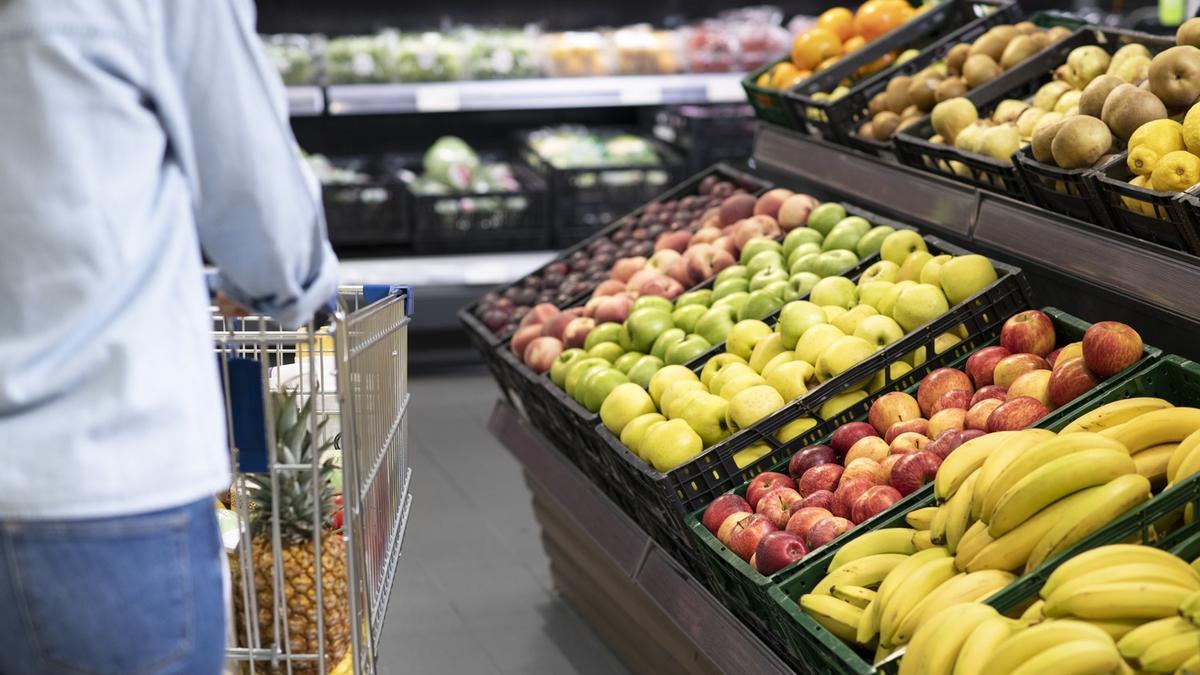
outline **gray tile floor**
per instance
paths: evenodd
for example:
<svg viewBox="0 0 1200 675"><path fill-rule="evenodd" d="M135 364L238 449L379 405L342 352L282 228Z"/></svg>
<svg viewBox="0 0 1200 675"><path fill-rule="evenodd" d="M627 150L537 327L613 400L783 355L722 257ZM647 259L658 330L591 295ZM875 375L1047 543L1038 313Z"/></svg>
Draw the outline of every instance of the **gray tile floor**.
<svg viewBox="0 0 1200 675"><path fill-rule="evenodd" d="M498 393L494 382L481 371L476 374L435 377L415 377L411 380L410 461L413 472L413 507L380 648L379 672L383 675L581 674L617 674L629 672L594 632L554 591L525 485L518 465L485 427Z"/></svg>

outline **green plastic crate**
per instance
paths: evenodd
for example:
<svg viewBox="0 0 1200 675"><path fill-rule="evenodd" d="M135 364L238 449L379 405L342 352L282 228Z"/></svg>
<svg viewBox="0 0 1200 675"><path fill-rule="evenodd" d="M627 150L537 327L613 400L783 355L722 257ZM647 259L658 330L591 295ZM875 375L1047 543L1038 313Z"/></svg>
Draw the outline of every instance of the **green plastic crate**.
<svg viewBox="0 0 1200 675"><path fill-rule="evenodd" d="M776 624L794 631L786 641L787 656L794 663L803 663L812 672L831 672L867 675L878 672L895 672L897 661L890 661L878 669L870 662L872 655L849 646L821 627L801 610L795 599L815 586L825 575L825 570L834 552L830 550L769 590L776 606L791 623L777 620ZM1049 560L989 599L988 603L1002 612L1008 612L1032 599L1051 573L1066 560L1092 548L1125 541L1139 534L1145 544L1165 548L1193 530L1158 537L1151 525L1165 516L1180 512L1188 502L1200 506L1200 474L1167 490L1085 538L1058 556ZM1087 401L1087 409L1124 398L1143 396L1157 396L1181 405L1200 405L1200 365L1177 356L1167 356L1140 367ZM1073 415L1048 418L1038 425L1057 431L1073 419ZM899 515L889 523L903 523L903 516ZM879 527L893 526L882 522Z"/></svg>
<svg viewBox="0 0 1200 675"><path fill-rule="evenodd" d="M884 527L881 522L897 513L904 514L932 503L932 486L927 486L905 497L886 511L861 524L840 538L810 553L810 557L769 577L760 574L724 546L702 525L703 507L688 515L686 523L692 534L710 588L719 599L762 637L781 646L773 626L780 622L770 620L762 609L772 604L768 591L770 586L805 566L807 561L827 550L835 550L863 533ZM1043 309L1053 320L1060 345L1080 340L1090 324L1056 308L1047 307ZM1038 426L1061 425L1092 405L1091 400L1106 391L1103 384L1090 393L1053 412L1041 421ZM1147 346L1142 359L1125 372L1135 372L1161 355L1161 350ZM973 351L950 363L948 367L961 368ZM786 473L789 458L768 469ZM747 481L733 491L743 496L748 485ZM904 391L915 396L919 383ZM998 343L997 335L980 348ZM815 443L829 443L827 435ZM1119 382L1121 377L1118 373L1110 382ZM866 421L864 416L856 421Z"/></svg>
<svg viewBox="0 0 1200 675"><path fill-rule="evenodd" d="M746 93L748 100L754 109L758 118L766 122L790 129L798 130L802 128L793 115L791 108L784 100L783 91L758 85L757 81L760 76L773 68L780 63L790 60L790 55L768 63L768 64L748 75L742 81L742 86Z"/></svg>

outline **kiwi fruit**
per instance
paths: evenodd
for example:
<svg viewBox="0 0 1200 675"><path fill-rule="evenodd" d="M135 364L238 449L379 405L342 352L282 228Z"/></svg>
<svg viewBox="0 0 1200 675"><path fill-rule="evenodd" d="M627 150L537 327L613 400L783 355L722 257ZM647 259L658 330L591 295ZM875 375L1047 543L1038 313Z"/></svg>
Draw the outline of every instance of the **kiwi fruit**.
<svg viewBox="0 0 1200 675"><path fill-rule="evenodd" d="M1052 145L1053 139L1066 121L1066 119L1061 118L1056 121L1046 124L1036 123L1032 138L1031 146L1034 159L1042 163L1053 164L1054 160L1052 152ZM1053 113L1047 113L1044 117Z"/></svg>
<svg viewBox="0 0 1200 675"><path fill-rule="evenodd" d="M952 77L944 80L938 84L934 91L934 95L935 105L943 101L962 96L967 90L965 81L960 77Z"/></svg>
<svg viewBox="0 0 1200 675"><path fill-rule="evenodd" d="M1009 42L1002 54L999 63L1002 69L1008 70L1037 53L1040 49L1031 36L1023 34L1015 37Z"/></svg>
<svg viewBox="0 0 1200 675"><path fill-rule="evenodd" d="M872 121L868 121L859 127L857 131L858 135L865 138L874 138L874 129Z"/></svg>
<svg viewBox="0 0 1200 675"><path fill-rule="evenodd" d="M887 99L887 110L898 114L910 105L908 93L912 78L907 76L898 76L891 79L888 84L886 89Z"/></svg>
<svg viewBox="0 0 1200 675"><path fill-rule="evenodd" d="M1061 168L1071 169L1091 167L1112 148L1113 138L1108 125L1099 119L1083 115L1077 115L1065 119L1051 141L1051 153L1055 163Z"/></svg>
<svg viewBox="0 0 1200 675"><path fill-rule="evenodd" d="M1128 139L1139 127L1148 122L1159 119L1165 119L1168 115L1166 107L1154 94L1130 84L1121 84L1112 90L1103 104L1100 118L1110 129L1114 135L1123 140Z"/></svg>
<svg viewBox="0 0 1200 675"><path fill-rule="evenodd" d="M1093 79L1084 89L1078 103L1080 113L1094 117L1100 117L1104 102L1113 90L1125 83L1119 78L1110 74L1104 74Z"/></svg>
<svg viewBox="0 0 1200 675"><path fill-rule="evenodd" d="M934 94L937 87L943 80L935 71L925 70L913 77L908 92L909 103L928 113L936 103Z"/></svg>
<svg viewBox="0 0 1200 675"><path fill-rule="evenodd" d="M873 131L874 139L881 141L885 141L891 138L898 126L900 121L900 117L897 113L890 111L885 111L874 117L871 122Z"/></svg>
<svg viewBox="0 0 1200 675"><path fill-rule="evenodd" d="M951 48L947 53L945 57L945 62L948 74L953 75L961 75L962 71L962 67L970 52L970 45L966 43L959 43Z"/></svg>
<svg viewBox="0 0 1200 675"><path fill-rule="evenodd" d="M1009 41L1002 36L989 31L976 40L971 46L968 52L968 61L971 56L980 55L986 55L994 61L998 62L1002 55ZM964 73L966 73L964 62Z"/></svg>
<svg viewBox="0 0 1200 675"><path fill-rule="evenodd" d="M881 91L873 96L868 103L868 111L870 116L874 116L881 112L888 110L887 101L887 95L885 91Z"/></svg>
<svg viewBox="0 0 1200 675"><path fill-rule="evenodd" d="M978 53L969 56L963 67L963 75L968 89L975 89L1000 75L1002 71L995 59L986 54Z"/></svg>

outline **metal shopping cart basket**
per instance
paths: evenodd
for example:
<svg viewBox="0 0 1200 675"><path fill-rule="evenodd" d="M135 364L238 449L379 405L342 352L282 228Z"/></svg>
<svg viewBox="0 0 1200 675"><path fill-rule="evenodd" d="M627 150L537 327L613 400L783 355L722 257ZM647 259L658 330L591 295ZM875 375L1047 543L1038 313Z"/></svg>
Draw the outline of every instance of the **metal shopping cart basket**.
<svg viewBox="0 0 1200 675"><path fill-rule="evenodd" d="M412 293L407 287L359 286L339 288L336 308L324 318L293 332L264 317L225 318L213 309L214 337L226 399L226 418L235 479L218 512L230 559L233 618L227 653L227 672L364 675L375 673L376 652L411 504L407 438L407 329L412 312Z"/></svg>

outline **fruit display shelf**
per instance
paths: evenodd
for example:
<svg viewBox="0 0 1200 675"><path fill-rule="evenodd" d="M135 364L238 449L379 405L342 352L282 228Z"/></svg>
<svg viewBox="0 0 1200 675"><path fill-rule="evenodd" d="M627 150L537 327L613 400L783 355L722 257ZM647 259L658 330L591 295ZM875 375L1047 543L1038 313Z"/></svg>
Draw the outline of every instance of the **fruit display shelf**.
<svg viewBox="0 0 1200 675"><path fill-rule="evenodd" d="M865 675L878 672L895 672L896 664L894 660L881 669L870 663L870 656L859 652L819 625L801 609L795 599L814 588L824 578L835 551L827 551L821 555L806 559L794 574L769 589L776 615L772 623L792 633L785 638L790 662L803 664L813 672L841 672ZM1051 572L1065 561L1084 551L1106 544L1121 543L1135 537L1148 544L1157 545L1160 537L1153 527L1165 518L1180 516L1185 504L1200 502L1200 474L1196 474L1155 496L1094 532L990 597L987 602L1002 612L1010 611L1035 595ZM1200 366L1177 356L1165 356L1148 363L1089 399L1084 405L1057 413L1038 426L1054 431L1060 430L1081 413L1120 399L1141 396L1161 397L1180 406L1200 404ZM877 520L874 528L906 527L905 513L889 512L891 517ZM1162 541L1167 545L1188 534L1176 533Z"/></svg>
<svg viewBox="0 0 1200 675"><path fill-rule="evenodd" d="M1200 201L1196 198L1196 187L1181 193L1160 193L1149 188L1132 185L1129 181L1133 175L1127 164L1128 152L1122 152L1093 171L1100 202L1112 229L1174 249L1200 256Z"/></svg>
<svg viewBox="0 0 1200 675"><path fill-rule="evenodd" d="M699 553L700 563L710 583L710 589L740 616L758 630L768 630L768 620L759 610L770 602L768 589L780 580L806 567L811 556L818 556L827 551L835 551L862 534L882 528L898 513L902 514L932 503L932 485L927 485L906 495L885 510L873 516L819 548L811 550L805 558L768 575L761 574L723 544L701 523L706 508L694 511L687 518L687 526L694 537L693 548ZM1043 308L1044 312L1050 317L1060 346L1081 340L1090 323L1054 308ZM1043 418L1034 426L1046 426L1074 417L1093 405L1093 401L1105 393L1105 381L1100 385ZM1146 345L1142 359L1121 373L1106 380L1116 386L1124 377L1137 372L1162 354L1160 350ZM767 471L788 474L793 455L771 467ZM971 354L965 354L946 366L962 370ZM744 496L750 484L749 480L734 489L733 493ZM827 434L812 444L830 445L831 434ZM981 345L980 349L999 343L998 335ZM916 397L919 383L903 391ZM864 414L852 421L865 422L868 417Z"/></svg>

